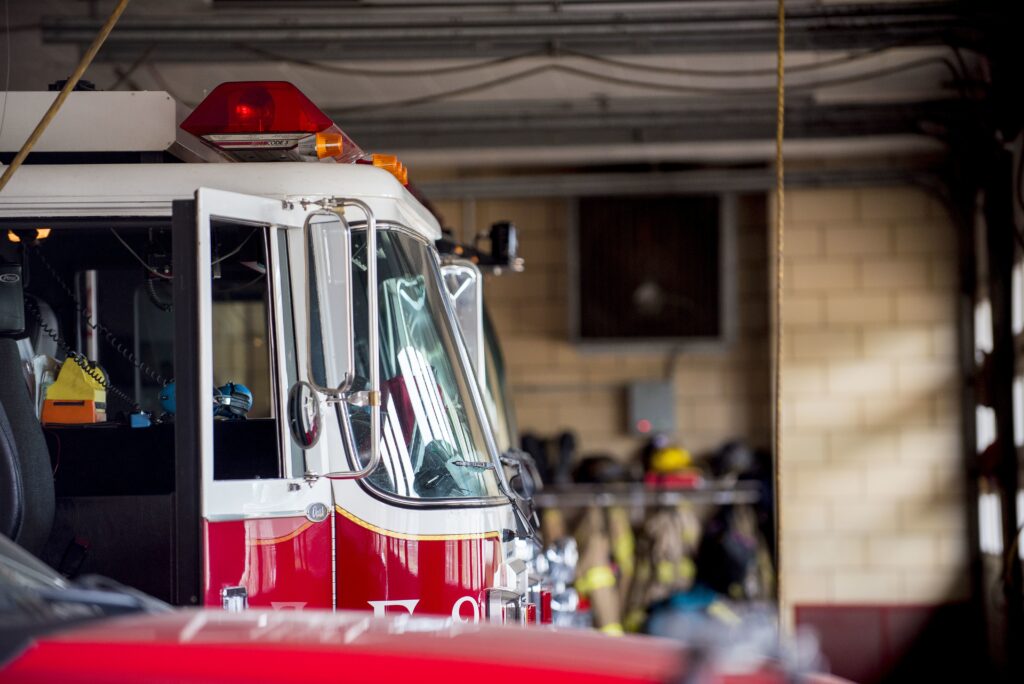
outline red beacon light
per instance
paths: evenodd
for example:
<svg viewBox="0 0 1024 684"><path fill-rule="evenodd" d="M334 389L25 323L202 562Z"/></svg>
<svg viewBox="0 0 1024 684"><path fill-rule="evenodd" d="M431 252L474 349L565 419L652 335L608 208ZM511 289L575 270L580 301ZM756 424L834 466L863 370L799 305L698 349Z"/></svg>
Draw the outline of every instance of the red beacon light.
<svg viewBox="0 0 1024 684"><path fill-rule="evenodd" d="M198 137L206 143L240 161L312 161L328 159L343 163L350 163L366 157L365 153L294 85L284 81L261 82L227 82L216 87L181 124L182 129Z"/></svg>

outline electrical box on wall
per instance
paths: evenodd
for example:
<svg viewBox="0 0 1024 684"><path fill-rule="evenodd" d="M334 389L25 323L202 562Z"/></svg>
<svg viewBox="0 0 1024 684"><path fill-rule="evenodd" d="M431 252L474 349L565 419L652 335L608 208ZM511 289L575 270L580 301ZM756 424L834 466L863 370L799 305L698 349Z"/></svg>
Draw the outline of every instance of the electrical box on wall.
<svg viewBox="0 0 1024 684"><path fill-rule="evenodd" d="M628 415L629 421L628 430L632 435L647 436L659 433L672 433L676 430L675 415L675 395L672 383L667 381L647 381L631 383L628 388Z"/></svg>

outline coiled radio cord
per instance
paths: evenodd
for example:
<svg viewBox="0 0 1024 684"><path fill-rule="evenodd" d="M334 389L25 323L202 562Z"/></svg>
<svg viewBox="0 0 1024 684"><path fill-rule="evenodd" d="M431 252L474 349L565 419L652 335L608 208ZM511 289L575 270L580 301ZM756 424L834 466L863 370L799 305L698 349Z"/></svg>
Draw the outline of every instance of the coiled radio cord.
<svg viewBox="0 0 1024 684"><path fill-rule="evenodd" d="M77 311L82 317L88 327L94 331L99 332L111 347L134 367L143 373L161 387L165 386L170 382L144 362L138 360L128 347L124 344L104 325L92 320L86 308L77 300L72 289L65 283L56 270L43 255L41 250L38 246L34 246L31 251L39 260L73 303Z"/></svg>
<svg viewBox="0 0 1024 684"><path fill-rule="evenodd" d="M83 355L70 347L62 337L50 326L46 322L38 305L32 297L25 297L26 308L31 312L40 328L49 338L55 342L67 358L71 360L110 394L120 399L132 408L134 413L142 410L133 397L111 384L104 374Z"/></svg>

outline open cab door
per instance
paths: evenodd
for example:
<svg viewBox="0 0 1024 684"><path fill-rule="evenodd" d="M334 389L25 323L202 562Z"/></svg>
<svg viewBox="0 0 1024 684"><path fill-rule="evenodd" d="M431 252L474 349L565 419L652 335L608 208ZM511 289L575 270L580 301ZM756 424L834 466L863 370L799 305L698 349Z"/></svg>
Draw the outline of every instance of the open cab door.
<svg viewBox="0 0 1024 684"><path fill-rule="evenodd" d="M198 527L178 532L178 554L194 554L198 571L191 580L196 592L182 601L237 610L252 604L280 609L331 608L336 606L333 498L329 472L328 452L345 449L339 425L321 418L327 398L316 390L327 383L342 390L349 376L351 353L350 313L310 325L307 319L309 293L318 291L305 272L311 222L325 231L347 232L343 220L327 211L317 206L201 188L193 200L173 202L173 258L176 324L176 422L178 511L197 511ZM329 288L317 296L320 306L344 278L351 249L340 240L333 273L320 279ZM326 365L315 371L308 360L309 338ZM178 513L179 525L188 517Z"/></svg>

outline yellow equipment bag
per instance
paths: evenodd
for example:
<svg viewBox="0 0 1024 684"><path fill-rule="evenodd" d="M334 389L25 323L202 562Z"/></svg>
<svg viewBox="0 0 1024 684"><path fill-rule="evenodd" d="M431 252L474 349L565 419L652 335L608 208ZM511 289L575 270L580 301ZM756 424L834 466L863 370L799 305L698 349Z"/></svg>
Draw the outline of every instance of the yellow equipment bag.
<svg viewBox="0 0 1024 684"><path fill-rule="evenodd" d="M72 424L101 422L106 419L106 390L98 378L103 378L103 373L93 365L91 374L69 357L63 364L55 382L47 388L41 419L42 424Z"/></svg>

